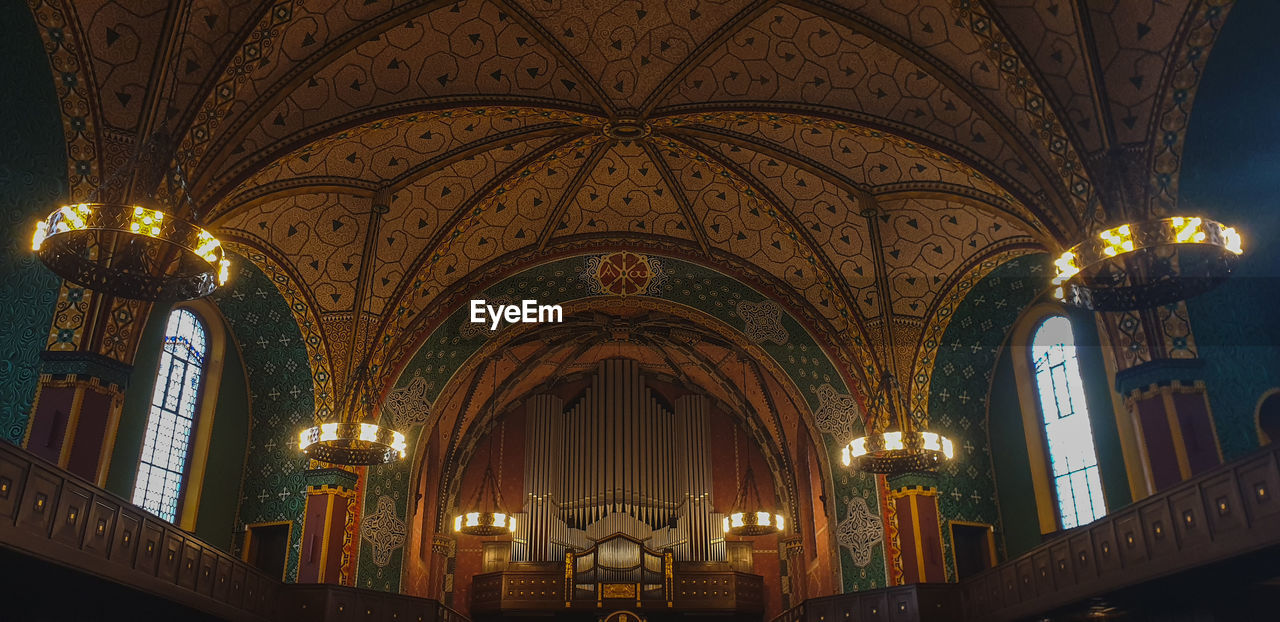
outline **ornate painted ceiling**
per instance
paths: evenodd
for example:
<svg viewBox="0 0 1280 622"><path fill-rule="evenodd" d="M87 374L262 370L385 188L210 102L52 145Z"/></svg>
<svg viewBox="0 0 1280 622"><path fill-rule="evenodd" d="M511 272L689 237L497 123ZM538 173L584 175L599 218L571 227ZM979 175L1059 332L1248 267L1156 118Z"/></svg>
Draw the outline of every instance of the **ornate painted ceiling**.
<svg viewBox="0 0 1280 622"><path fill-rule="evenodd" d="M138 144L162 129L164 154L186 171L185 196L169 196L271 273L293 307L314 355L339 387L350 366L367 353L379 371L399 370L432 325L487 282L556 256L622 249L686 258L731 275L776 299L844 363L856 385L887 362L879 328L891 309L899 370L928 363L926 337L944 328L958 291L1010 256L1067 245L1108 220L1172 205L1182 138L1203 61L1229 1L886 0L807 1L693 0L678 3L566 0L173 2L30 0L54 62L67 128L73 191L82 195L126 164ZM134 193L149 191L149 176L131 176ZM876 256L883 255L887 278L876 279ZM880 220L874 240L867 217Z"/></svg>

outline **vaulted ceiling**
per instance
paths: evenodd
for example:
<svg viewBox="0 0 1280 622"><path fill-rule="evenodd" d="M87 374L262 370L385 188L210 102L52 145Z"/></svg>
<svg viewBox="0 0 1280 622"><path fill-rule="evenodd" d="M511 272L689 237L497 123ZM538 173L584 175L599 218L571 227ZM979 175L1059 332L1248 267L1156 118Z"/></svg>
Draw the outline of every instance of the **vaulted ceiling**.
<svg viewBox="0 0 1280 622"><path fill-rule="evenodd" d="M73 189L80 193L125 164L139 142L163 128L165 153L186 172L186 196L169 199L267 265L300 304L323 355L348 365L369 348L379 370L397 369L441 312L440 301L556 255L624 248L683 257L725 271L777 299L851 364L855 378L885 363L878 327L891 309L903 372L916 362L920 343L949 293L997 257L1066 246L1108 219L1171 205L1186 118L1204 57L1229 3L1222 0L976 0L716 1L469 0L464 2L369 0L142 2L43 0L33 8L48 43L69 128ZM877 282L874 265L882 252L888 277ZM146 175L135 175L134 193L148 191ZM872 237L867 217L879 219L879 240Z"/></svg>

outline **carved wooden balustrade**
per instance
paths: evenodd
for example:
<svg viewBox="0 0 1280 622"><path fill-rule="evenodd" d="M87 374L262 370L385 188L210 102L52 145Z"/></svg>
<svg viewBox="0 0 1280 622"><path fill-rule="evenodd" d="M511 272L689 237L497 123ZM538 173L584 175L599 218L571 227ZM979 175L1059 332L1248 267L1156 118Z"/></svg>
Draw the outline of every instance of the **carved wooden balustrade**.
<svg viewBox="0 0 1280 622"><path fill-rule="evenodd" d="M917 584L811 599L774 617L774 622L946 621L999 622L1028 619L1120 590L1280 545L1280 447L1269 447L1116 511L1092 523L1065 532L1029 552L957 584Z"/></svg>
<svg viewBox="0 0 1280 622"><path fill-rule="evenodd" d="M0 442L0 546L26 555L97 576L123 586L226 620L250 622L285 621L293 622L465 622L466 618L434 601L390 593L321 584L287 585L142 509L8 443ZM108 603L103 603L103 617L114 619Z"/></svg>

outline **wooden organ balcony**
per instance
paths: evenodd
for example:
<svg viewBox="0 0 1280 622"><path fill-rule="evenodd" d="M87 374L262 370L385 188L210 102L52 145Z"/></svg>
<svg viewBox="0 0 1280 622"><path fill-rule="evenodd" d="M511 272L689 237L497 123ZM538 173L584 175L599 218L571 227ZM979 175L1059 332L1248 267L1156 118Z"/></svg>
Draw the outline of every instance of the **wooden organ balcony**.
<svg viewBox="0 0 1280 622"><path fill-rule="evenodd" d="M763 580L761 576L732 569L728 562L675 561L670 551L660 552L645 548L641 542L625 534L613 534L586 551L566 553L564 562L510 562L504 569L477 575L472 580L472 616L478 619L495 618L561 616L575 612L599 617L612 611L631 611L642 617L710 613L759 618L763 611Z"/></svg>

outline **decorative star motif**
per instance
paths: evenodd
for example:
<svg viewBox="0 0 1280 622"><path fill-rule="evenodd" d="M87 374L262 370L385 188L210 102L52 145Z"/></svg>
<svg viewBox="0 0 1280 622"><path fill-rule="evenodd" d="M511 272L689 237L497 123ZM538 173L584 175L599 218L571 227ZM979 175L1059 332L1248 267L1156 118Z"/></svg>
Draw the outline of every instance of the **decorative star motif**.
<svg viewBox="0 0 1280 622"><path fill-rule="evenodd" d="M837 543L849 550L856 566L863 568L870 564L874 548L883 539L883 529L879 517L870 510L864 497L852 497L846 500L848 515L837 527Z"/></svg>
<svg viewBox="0 0 1280 622"><path fill-rule="evenodd" d="M380 496L375 512L366 515L361 522L361 537L372 546L373 564L379 567L386 567L390 562L392 553L403 545L406 532L406 523L397 514L393 499L388 496Z"/></svg>

